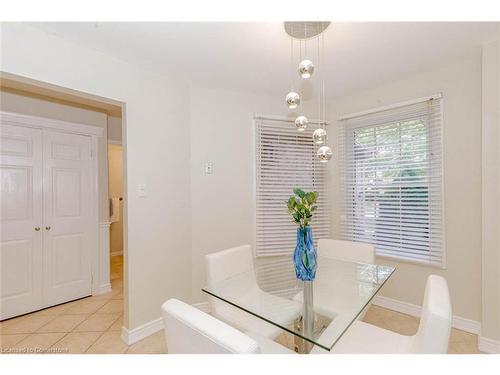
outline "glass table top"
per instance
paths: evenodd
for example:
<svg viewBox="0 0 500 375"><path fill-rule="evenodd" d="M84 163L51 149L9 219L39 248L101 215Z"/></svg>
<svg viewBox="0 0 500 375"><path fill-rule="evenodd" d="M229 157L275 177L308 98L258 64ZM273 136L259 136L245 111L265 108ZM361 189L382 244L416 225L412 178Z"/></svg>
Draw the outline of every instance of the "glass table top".
<svg viewBox="0 0 500 375"><path fill-rule="evenodd" d="M331 349L377 293L394 271L393 267L343 261L319 256L316 278L313 282L305 283L296 279L292 259L288 257L274 257L255 260L254 270L239 274L205 287L202 290L215 298L218 303L228 304L291 333L298 338L327 350ZM315 321L304 325L304 318L310 316Z"/></svg>

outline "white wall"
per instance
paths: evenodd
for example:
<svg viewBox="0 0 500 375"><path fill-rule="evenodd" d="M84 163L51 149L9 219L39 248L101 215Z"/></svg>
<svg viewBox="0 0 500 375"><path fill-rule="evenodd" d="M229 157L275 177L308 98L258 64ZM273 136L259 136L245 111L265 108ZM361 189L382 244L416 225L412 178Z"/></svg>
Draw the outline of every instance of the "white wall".
<svg viewBox="0 0 500 375"><path fill-rule="evenodd" d="M190 230L189 115L188 87L175 79L150 74L129 64L75 44L20 23L1 23L1 70L7 72L116 100L126 103L124 118L126 122L126 132L123 136L125 146L126 180L128 190L126 226L128 226L128 237L125 246L125 325L130 329L160 317L160 304L168 298L175 297L191 301L191 234ZM147 197L141 198L136 194L138 184L146 184Z"/></svg>
<svg viewBox="0 0 500 375"><path fill-rule="evenodd" d="M451 295L454 315L477 321L481 321L481 56L462 61L458 61L443 68L410 77L375 88L332 100L330 104L330 119L336 119L341 114L345 114L442 92L444 97L444 173L445 195L445 219L447 266L446 270L414 264L377 259L378 263L394 265L398 268L393 276L381 292L382 295L412 304L421 305L427 275L434 273L442 275L448 280ZM335 161L329 165L332 170L332 184L335 188L332 193L334 218L332 232L338 236L339 223L340 199L337 165Z"/></svg>
<svg viewBox="0 0 500 375"><path fill-rule="evenodd" d="M482 156L483 198L483 217L482 280L483 284L482 295L483 303L481 336L497 341L497 352L500 352L500 214L500 84L500 39L484 45L482 63L483 76L482 96L483 100L482 115L483 124L482 129L483 152Z"/></svg>
<svg viewBox="0 0 500 375"><path fill-rule="evenodd" d="M191 88L191 189L192 243L192 265L193 279L192 290L194 302L203 301L205 298L200 290L205 285L204 255L227 248L243 244L254 244L254 218L253 214L254 190L254 138L253 117L255 113L285 116L290 114L284 102L285 91L282 97L198 88ZM213 174L205 175L204 168L207 161L213 162ZM306 114L312 118L316 116L306 110Z"/></svg>
<svg viewBox="0 0 500 375"><path fill-rule="evenodd" d="M329 130L329 139L334 147L334 158L330 164L330 183L332 191L332 232L338 238L340 207L337 143L337 125L334 120L341 114L358 111L440 92L444 95L445 198L447 257L448 269L444 270L416 264L378 259L380 263L396 265L397 272L383 290L382 295L417 305L421 304L427 276L432 273L444 275L449 283L455 315L477 321L481 319L481 61L480 56L449 65L441 69L411 77L379 87L328 101L329 112L328 119L333 122ZM254 138L252 118L254 112L286 116L287 111L283 104L283 98L206 89L191 89L191 180L193 295L195 302L205 299L200 291L205 281L203 258L205 254L240 244L254 242L253 200L254 196ZM204 175L204 165L208 161L214 162L214 175ZM314 102L304 112L314 118Z"/></svg>

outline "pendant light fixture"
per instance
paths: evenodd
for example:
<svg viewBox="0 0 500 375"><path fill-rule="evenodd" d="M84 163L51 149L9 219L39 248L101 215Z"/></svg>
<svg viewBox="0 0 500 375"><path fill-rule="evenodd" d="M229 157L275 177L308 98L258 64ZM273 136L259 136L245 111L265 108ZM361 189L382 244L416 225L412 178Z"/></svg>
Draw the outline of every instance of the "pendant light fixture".
<svg viewBox="0 0 500 375"><path fill-rule="evenodd" d="M306 60L301 61L299 65L298 70L299 73L302 78L306 79L310 78L314 71L314 65L312 61L308 59L304 59Z"/></svg>
<svg viewBox="0 0 500 375"><path fill-rule="evenodd" d="M295 121L295 125L298 131L303 131L306 129L309 122L306 116L300 115L302 116L297 117Z"/></svg>
<svg viewBox="0 0 500 375"><path fill-rule="evenodd" d="M323 128L319 127L321 128L316 129L313 134L313 140L315 144L324 144L326 140L326 132Z"/></svg>
<svg viewBox="0 0 500 375"><path fill-rule="evenodd" d="M332 156L332 151L330 147L328 146L323 146L319 148L317 152L317 157L318 157L320 162L324 163L328 162L331 158Z"/></svg>
<svg viewBox="0 0 500 375"><path fill-rule="evenodd" d="M300 77L303 79L310 79L315 71L315 65L309 57L307 53L307 41L317 38L317 45L318 59L316 63L316 67L321 75L317 77L318 107L318 127L314 132L312 137L314 144L323 145L318 149L317 154L319 161L323 163L328 162L331 158L333 153L330 147L326 145L327 139L327 133L325 127L326 122L325 117L325 97L324 72L320 71L324 68L324 32L331 22L285 22L284 27L286 32L291 38L291 64L293 72L293 63L294 57L293 53L294 41L298 41L300 49L300 62L297 69ZM300 94L294 91L293 87L294 77L292 73L292 90L286 95L286 102L289 109L294 109L298 107L300 103ZM295 126L298 131L305 131L309 122L305 114L300 114L295 121ZM302 55L302 42L304 45L304 59ZM321 49L320 46L320 37L321 39Z"/></svg>
<svg viewBox="0 0 500 375"><path fill-rule="evenodd" d="M292 91L288 93L286 97L286 102L287 104L289 109L295 109L300 103L300 98L299 94L293 91Z"/></svg>

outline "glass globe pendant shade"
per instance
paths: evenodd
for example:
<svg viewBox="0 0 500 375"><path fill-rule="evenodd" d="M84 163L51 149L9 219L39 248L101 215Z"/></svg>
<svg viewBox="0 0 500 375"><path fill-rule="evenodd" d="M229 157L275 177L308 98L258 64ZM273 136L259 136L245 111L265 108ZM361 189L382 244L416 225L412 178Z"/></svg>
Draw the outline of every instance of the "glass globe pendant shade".
<svg viewBox="0 0 500 375"><path fill-rule="evenodd" d="M318 157L320 162L322 163L326 163L327 162L331 159L332 155L332 151L330 147L328 146L323 146L319 148L317 152L317 157Z"/></svg>
<svg viewBox="0 0 500 375"><path fill-rule="evenodd" d="M312 61L307 59L304 60L299 63L298 71L299 73L302 78L306 79L310 78L314 71L314 66Z"/></svg>
<svg viewBox="0 0 500 375"><path fill-rule="evenodd" d="M326 140L326 132L324 129L320 128L319 128L315 130L312 137L315 144L324 144Z"/></svg>
<svg viewBox="0 0 500 375"><path fill-rule="evenodd" d="M286 102L288 106L288 108L293 109L295 109L300 103L300 97L298 93L291 91L293 92L289 92L286 97Z"/></svg>
<svg viewBox="0 0 500 375"><path fill-rule="evenodd" d="M303 131L306 129L309 122L307 118L306 117L301 115L302 116L297 117L295 121L295 125L298 131Z"/></svg>

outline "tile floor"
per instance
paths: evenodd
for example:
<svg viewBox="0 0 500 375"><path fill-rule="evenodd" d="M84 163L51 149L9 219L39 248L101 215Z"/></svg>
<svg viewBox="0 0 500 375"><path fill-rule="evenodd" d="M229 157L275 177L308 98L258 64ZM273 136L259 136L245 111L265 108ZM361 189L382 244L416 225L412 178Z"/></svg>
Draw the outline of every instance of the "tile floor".
<svg viewBox="0 0 500 375"><path fill-rule="evenodd" d="M0 323L0 353L102 353L130 353L143 354L166 353L166 346L163 331L158 332L130 346L125 344L120 337L123 318L123 260L121 256L112 257L111 268L112 292L71 302L8 320ZM406 335L412 335L417 331L419 320L417 318L375 306L371 306L364 319L368 323ZM478 336L458 330L452 329L449 348L449 353L460 354L469 354L480 353L477 348ZM288 334L283 334L277 341L293 349L293 338Z"/></svg>
<svg viewBox="0 0 500 375"><path fill-rule="evenodd" d="M123 320L123 256L112 257L111 266L111 276L112 292L105 294L81 299L5 321L0 323L0 352L5 353L131 353L166 353L166 347L163 333L159 332L139 342L129 346L124 343L120 337Z"/></svg>

